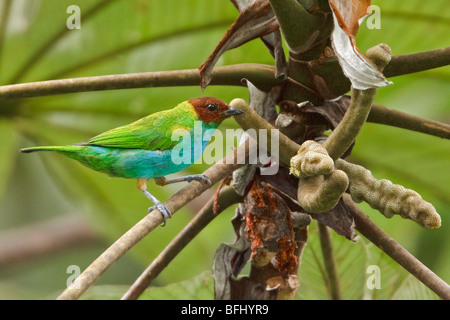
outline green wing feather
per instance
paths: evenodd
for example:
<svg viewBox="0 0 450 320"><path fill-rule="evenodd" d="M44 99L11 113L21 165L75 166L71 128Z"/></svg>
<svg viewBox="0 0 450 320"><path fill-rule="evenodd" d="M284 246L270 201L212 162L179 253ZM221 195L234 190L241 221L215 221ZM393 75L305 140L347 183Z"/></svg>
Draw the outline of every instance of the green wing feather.
<svg viewBox="0 0 450 320"><path fill-rule="evenodd" d="M172 141L172 133L179 129L190 130L194 127L194 122L197 118L195 112L189 103L183 102L175 108L155 113L127 125L112 129L90 139L81 145L94 145L98 146L120 148L129 149L162 150L174 147L179 141Z"/></svg>

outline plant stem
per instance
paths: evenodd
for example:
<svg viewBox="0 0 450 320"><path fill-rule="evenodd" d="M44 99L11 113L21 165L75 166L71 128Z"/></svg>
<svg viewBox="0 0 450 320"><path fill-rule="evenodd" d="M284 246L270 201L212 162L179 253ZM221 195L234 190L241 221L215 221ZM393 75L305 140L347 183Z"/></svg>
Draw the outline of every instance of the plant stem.
<svg viewBox="0 0 450 320"><path fill-rule="evenodd" d="M322 223L318 222L318 227L321 247L328 281L328 286L330 295L333 300L342 300L341 295L338 275L335 257L334 256L333 248L330 233L328 227Z"/></svg>
<svg viewBox="0 0 450 320"><path fill-rule="evenodd" d="M219 213L230 206L241 201L243 197L237 194L232 187L226 187L220 192L218 200L219 204L219 211L216 213L213 212L214 198L207 202L191 221L187 225L152 262L149 266L139 277L124 295L121 300L133 300L137 299L166 266L175 258L178 253L189 244L191 240L195 238L217 215Z"/></svg>
<svg viewBox="0 0 450 320"><path fill-rule="evenodd" d="M154 87L187 86L198 86L200 81L198 69L188 69L182 70L151 72L110 75L44 81L2 86L0 88L0 99L8 99L34 97L81 92L123 89ZM245 86L241 81L245 77L263 89L268 88L276 83L274 76L275 71L272 66L257 64L240 64L228 66L215 67L213 77L211 84L216 85L224 85Z"/></svg>
<svg viewBox="0 0 450 320"><path fill-rule="evenodd" d="M450 286L424 265L398 243L385 233L368 218L351 199L349 195L344 194L343 198L347 206L348 206L352 209L348 212L351 212L355 220L355 228L364 236L373 243L414 276L439 296L443 299L450 300Z"/></svg>
<svg viewBox="0 0 450 320"><path fill-rule="evenodd" d="M85 245L90 245L100 240L95 234L86 221L80 220L80 215L64 215L49 219L43 222L35 223L18 228L0 232L0 267L10 266L20 262L29 261L38 257L62 251L73 246Z"/></svg>
<svg viewBox="0 0 450 320"><path fill-rule="evenodd" d="M180 70L124 74L75 78L24 83L0 86L0 99L11 99L82 92L136 88L175 86L198 86L201 81L197 69ZM237 65L222 66L214 68L214 73L211 85L222 85L243 86L241 79L246 78L263 90L269 91L274 85L282 83L275 78L275 68L269 65L257 64L235 64ZM405 56L394 56L384 72L387 77L399 76L408 73L415 67L414 58L418 59L420 68L416 72L449 65L450 47L426 52L421 52ZM336 82L339 83L347 79L342 73L342 78L336 74ZM340 88L340 94L345 94L348 88ZM330 63L330 65L338 64L337 60ZM292 82L293 78L286 79Z"/></svg>
<svg viewBox="0 0 450 320"><path fill-rule="evenodd" d="M147 215L123 235L115 242L84 270L80 275L58 298L60 300L71 300L78 299L100 276L130 249L164 221L160 211L155 209ZM217 163L203 173L210 179L213 184L219 181L230 174L235 170L243 165L245 161L237 157L248 157L249 151L254 150L250 142L242 145L233 152L227 155L222 162ZM166 206L173 214L193 199L208 189L208 185L197 181L193 181L176 193L165 202Z"/></svg>

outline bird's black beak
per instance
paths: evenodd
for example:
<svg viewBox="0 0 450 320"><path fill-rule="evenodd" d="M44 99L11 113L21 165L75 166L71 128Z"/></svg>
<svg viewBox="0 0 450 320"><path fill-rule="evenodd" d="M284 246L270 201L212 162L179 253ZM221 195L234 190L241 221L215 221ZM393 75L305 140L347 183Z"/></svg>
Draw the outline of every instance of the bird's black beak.
<svg viewBox="0 0 450 320"><path fill-rule="evenodd" d="M244 113L242 110L231 107L229 107L229 108L221 113L221 116L226 117L238 115Z"/></svg>

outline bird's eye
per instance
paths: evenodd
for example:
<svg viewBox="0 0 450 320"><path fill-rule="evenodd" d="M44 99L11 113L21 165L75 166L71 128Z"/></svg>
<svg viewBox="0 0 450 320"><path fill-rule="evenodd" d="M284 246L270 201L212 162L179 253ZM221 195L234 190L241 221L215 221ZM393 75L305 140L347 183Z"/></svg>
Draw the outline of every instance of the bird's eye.
<svg viewBox="0 0 450 320"><path fill-rule="evenodd" d="M214 104L208 104L207 106L207 110L211 112L217 111L218 110L218 106Z"/></svg>

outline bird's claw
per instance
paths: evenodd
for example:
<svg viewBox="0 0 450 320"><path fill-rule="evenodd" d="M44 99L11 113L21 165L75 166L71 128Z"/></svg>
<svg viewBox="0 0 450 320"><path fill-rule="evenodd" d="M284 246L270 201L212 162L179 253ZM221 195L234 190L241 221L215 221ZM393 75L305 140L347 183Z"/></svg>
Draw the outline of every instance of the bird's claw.
<svg viewBox="0 0 450 320"><path fill-rule="evenodd" d="M155 208L158 209L163 216L163 221L162 226L165 226L166 224L167 219L171 217L172 215L172 213L170 211L163 203L159 202L153 206L148 209L148 211L149 213L155 209Z"/></svg>

